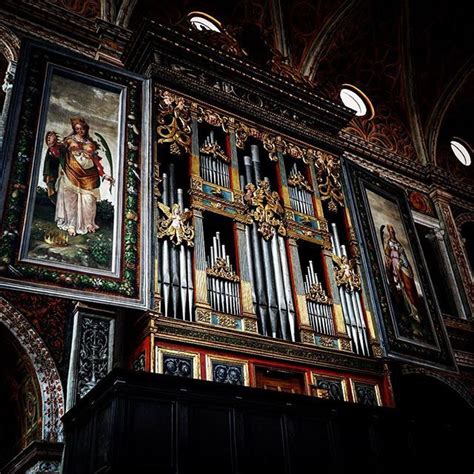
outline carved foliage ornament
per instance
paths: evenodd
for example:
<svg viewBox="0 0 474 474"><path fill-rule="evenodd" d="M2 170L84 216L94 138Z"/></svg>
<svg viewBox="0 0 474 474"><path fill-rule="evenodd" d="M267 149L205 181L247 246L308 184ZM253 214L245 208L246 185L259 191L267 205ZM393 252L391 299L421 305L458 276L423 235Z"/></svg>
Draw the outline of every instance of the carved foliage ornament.
<svg viewBox="0 0 474 474"><path fill-rule="evenodd" d="M357 264L355 259L350 260L344 255L340 257L333 254L332 257L333 261L336 265L335 272L336 284L339 286L345 286L346 291L351 292L355 290L360 290L361 284L359 274L358 276L356 272Z"/></svg>
<svg viewBox="0 0 474 474"><path fill-rule="evenodd" d="M187 222L192 216L192 212L188 209L182 211L179 204L173 204L171 208L160 202L159 201L158 206L165 215L157 220L157 228L158 238L169 238L174 245L180 245L184 242L190 247L194 247L194 228Z"/></svg>
<svg viewBox="0 0 474 474"><path fill-rule="evenodd" d="M258 230L266 240L270 240L276 231L280 236L286 236L287 234L285 215L284 209L280 202L280 198L277 192L271 191L269 183L264 180L258 181L258 187L251 183L246 186L246 193L244 196L244 202L247 206L247 213L254 221L258 223Z"/></svg>
<svg viewBox="0 0 474 474"><path fill-rule="evenodd" d="M227 264L225 259L219 256L214 263L213 267L206 269L207 275L223 279L234 282L238 282L240 280L238 275L234 272L232 270Z"/></svg>
<svg viewBox="0 0 474 474"><path fill-rule="evenodd" d="M252 137L261 141L266 151L268 151L270 160L277 161L279 153L287 155L295 159L301 159L307 164L313 161L316 165L318 186L322 200L329 200L328 207L331 212L337 212L337 205L344 206L340 174L340 163L336 157L316 149L304 147L288 141L281 136L259 130L254 127L249 126L233 117L227 116L201 106L195 102L190 102L179 96L168 91L160 91L159 111L157 132L159 137L158 144L170 143L170 153L179 155L183 152L191 152L191 129L190 125L191 117L200 122L204 122L216 127L221 127L225 133L234 133L237 147L243 149L248 138ZM209 152L214 152L223 160L225 155L220 156L217 149Z"/></svg>
<svg viewBox="0 0 474 474"><path fill-rule="evenodd" d="M170 143L170 154L180 155L183 152L191 152L191 129L190 124L191 118L189 104L181 97L167 91L161 91L159 104L158 123L157 131L159 144Z"/></svg>
<svg viewBox="0 0 474 474"><path fill-rule="evenodd" d="M218 158L224 162L224 163L228 163L232 160L227 156L218 143L211 143L213 144L208 144L204 145L200 148L200 152L208 155L212 155L214 158Z"/></svg>
<svg viewBox="0 0 474 474"><path fill-rule="evenodd" d="M328 207L329 211L333 212L337 212L337 205L344 206L344 201L340 177L340 162L336 157L318 150L316 153L314 161L317 172L318 187L322 200L329 200Z"/></svg>
<svg viewBox="0 0 474 474"><path fill-rule="evenodd" d="M288 185L311 192L312 192L312 188L311 186L300 171L295 172L297 173L292 173L288 180Z"/></svg>
<svg viewBox="0 0 474 474"><path fill-rule="evenodd" d="M310 287L308 292L305 294L307 300L322 304L331 304L331 300L327 295L321 283L313 283Z"/></svg>

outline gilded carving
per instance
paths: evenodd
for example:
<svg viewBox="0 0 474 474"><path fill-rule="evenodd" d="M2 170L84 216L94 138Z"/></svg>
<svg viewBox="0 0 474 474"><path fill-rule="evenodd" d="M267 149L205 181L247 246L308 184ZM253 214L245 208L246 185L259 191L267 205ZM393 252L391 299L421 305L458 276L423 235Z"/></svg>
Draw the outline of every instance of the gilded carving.
<svg viewBox="0 0 474 474"><path fill-rule="evenodd" d="M283 236L287 235L285 212L283 207L280 202L280 198L277 192L271 191L269 183L264 180L258 181L258 188L251 182L246 187L246 192L244 196L244 202L247 206L246 212L254 221L258 223L258 230L266 240L271 239L276 231L279 235Z"/></svg>
<svg viewBox="0 0 474 474"><path fill-rule="evenodd" d="M163 203L158 202L159 207L165 216L160 218L157 221L157 228L158 238L163 238L168 237L174 245L181 245L183 241L190 247L194 247L194 228L187 222L192 216L192 212L188 209L182 211L180 205L175 203L171 209Z"/></svg>
<svg viewBox="0 0 474 474"><path fill-rule="evenodd" d="M223 279L234 282L240 281L239 276L234 272L231 269L227 264L225 258L217 257L213 267L206 269L207 275Z"/></svg>
<svg viewBox="0 0 474 474"><path fill-rule="evenodd" d="M317 175L318 186L322 201L328 200L328 209L332 212L337 212L337 205L344 207L344 200L342 192L342 187L340 177L340 164L336 157L318 150L315 155L315 163Z"/></svg>
<svg viewBox="0 0 474 474"><path fill-rule="evenodd" d="M200 152L208 155L212 155L213 157L218 158L224 162L227 163L231 162L230 161L230 157L228 157L217 142L209 144L204 145L200 148Z"/></svg>
<svg viewBox="0 0 474 474"><path fill-rule="evenodd" d="M329 304L331 303L330 299L327 295L321 283L314 283L310 286L309 290L305 295L307 300L323 304Z"/></svg>
<svg viewBox="0 0 474 474"><path fill-rule="evenodd" d="M357 263L355 259L349 260L347 256L343 255L344 256L339 257L333 254L332 257L333 261L336 265L335 272L336 284L339 286L345 286L346 290L347 291L351 292L355 290L360 290L361 284L360 277L356 274Z"/></svg>
<svg viewBox="0 0 474 474"><path fill-rule="evenodd" d="M191 153L191 130L190 123L191 119L190 108L185 99L167 91L161 91L160 96L158 119L158 123L157 132L159 137L158 144L170 143L170 151L172 154L179 155L183 152Z"/></svg>
<svg viewBox="0 0 474 474"><path fill-rule="evenodd" d="M296 171L298 172L292 174L289 178L288 181L288 185L311 192L312 192L312 188L311 186L304 176L300 171Z"/></svg>
<svg viewBox="0 0 474 474"><path fill-rule="evenodd" d="M198 308L196 311L196 318L197 322L209 323L210 325L211 319L211 313L209 310L201 309L203 308Z"/></svg>
<svg viewBox="0 0 474 474"><path fill-rule="evenodd" d="M255 333L259 332L258 331L258 329L256 320L248 318L246 318L245 317L244 322L245 331Z"/></svg>

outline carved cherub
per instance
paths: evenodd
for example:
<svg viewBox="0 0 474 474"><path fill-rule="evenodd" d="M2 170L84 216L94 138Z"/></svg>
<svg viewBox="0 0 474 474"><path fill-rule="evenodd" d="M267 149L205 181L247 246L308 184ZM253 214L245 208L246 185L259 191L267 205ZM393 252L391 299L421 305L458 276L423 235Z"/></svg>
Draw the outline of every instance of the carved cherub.
<svg viewBox="0 0 474 474"><path fill-rule="evenodd" d="M192 216L192 211L186 208L183 212L178 204L175 203L171 208L158 201L158 205L165 217L158 219L158 238L168 237L172 241L174 245L180 245L184 240L188 246L193 246L194 230L187 222Z"/></svg>

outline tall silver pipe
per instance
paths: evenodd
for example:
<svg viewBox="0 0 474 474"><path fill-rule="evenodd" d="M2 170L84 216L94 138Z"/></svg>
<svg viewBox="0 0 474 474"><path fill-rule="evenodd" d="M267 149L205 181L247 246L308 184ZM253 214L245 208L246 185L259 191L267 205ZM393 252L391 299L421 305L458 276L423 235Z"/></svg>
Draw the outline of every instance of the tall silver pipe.
<svg viewBox="0 0 474 474"><path fill-rule="evenodd" d="M179 250L179 262L180 284L180 291L181 307L182 319L185 320L187 319L187 304L188 288L187 273L186 250L184 245L180 245ZM181 209L184 210L184 206L183 189L177 189L177 201Z"/></svg>
<svg viewBox="0 0 474 474"><path fill-rule="evenodd" d="M277 239L274 235L271 240L271 253L275 277L275 285L279 317L281 331L283 339L289 339L290 337L288 322L288 312L284 290L283 273Z"/></svg>
<svg viewBox="0 0 474 474"><path fill-rule="evenodd" d="M283 276L283 280L285 295L288 311L288 316L291 340L294 341L296 340L296 315L293 298L288 261L288 258L285 246L285 240L280 236L275 236L274 239L278 239L279 252L282 266Z"/></svg>
<svg viewBox="0 0 474 474"><path fill-rule="evenodd" d="M163 310L165 316L169 316L169 309L170 287L171 283L170 274L170 265L169 242L166 238L162 242L162 258L161 265L162 273L161 277L163 288L162 294L163 300ZM162 196L163 204L169 207L169 186L168 177L167 173L163 173L163 191Z"/></svg>
<svg viewBox="0 0 474 474"><path fill-rule="evenodd" d="M270 313L269 309L266 289L265 285L264 268L264 263L258 233L257 225L254 221L251 225L251 231L252 245L255 267L256 296L257 306L262 335L270 335L270 329L268 324ZM247 183L255 183L251 157L249 156L244 156L244 163Z"/></svg>

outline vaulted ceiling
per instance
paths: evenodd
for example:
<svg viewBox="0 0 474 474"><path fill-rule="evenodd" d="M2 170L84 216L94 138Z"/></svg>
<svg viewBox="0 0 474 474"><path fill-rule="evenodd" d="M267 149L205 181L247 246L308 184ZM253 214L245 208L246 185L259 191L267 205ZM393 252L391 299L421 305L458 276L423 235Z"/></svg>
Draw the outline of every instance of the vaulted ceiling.
<svg viewBox="0 0 474 474"><path fill-rule="evenodd" d="M395 0L224 0L217 2L206 0L176 0L169 2L150 0L47 0L91 20L101 16L126 14L127 20L122 24L133 31L139 27L147 17L168 25L183 26L187 13L196 10L206 12L219 20L224 27L235 33L244 49L252 52L248 57L263 63L271 57L269 46L280 50L294 69L314 82L315 91L336 101L342 84L350 83L364 91L376 108L373 120L354 119L347 130L404 158L437 166L462 180L474 182L474 165L467 167L460 164L452 153L449 144L452 137L460 137L474 147L473 126L470 118L474 99L472 81L474 77L474 9L466 1Z"/></svg>

